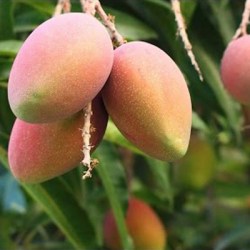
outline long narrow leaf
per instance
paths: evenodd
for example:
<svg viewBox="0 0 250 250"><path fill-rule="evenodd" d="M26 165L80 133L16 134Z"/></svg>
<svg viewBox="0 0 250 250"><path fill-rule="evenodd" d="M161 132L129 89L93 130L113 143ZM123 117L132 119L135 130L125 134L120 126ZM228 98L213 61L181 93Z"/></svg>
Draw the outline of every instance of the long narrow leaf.
<svg viewBox="0 0 250 250"><path fill-rule="evenodd" d="M0 0L0 40L9 39L13 38L13 22L12 17L13 5L13 1L11 0Z"/></svg>
<svg viewBox="0 0 250 250"><path fill-rule="evenodd" d="M94 155L97 157L100 162L100 166L97 167L97 171L102 181L112 208L117 225L123 247L123 249L132 249L131 242L129 239L129 237L124 219L124 214L122 209L121 202L126 199L126 192L125 173L123 168L120 162L117 154L112 145L104 142L99 146Z"/></svg>
<svg viewBox="0 0 250 250"><path fill-rule="evenodd" d="M223 237L223 238L219 240L214 249L215 250L222 250L226 249L231 246L236 246L235 242L236 243L240 243L243 241L247 242L247 240L249 241L250 232L250 228L249 225L247 226L242 226L244 227L234 229ZM234 248L229 248L232 249Z"/></svg>
<svg viewBox="0 0 250 250"><path fill-rule="evenodd" d="M16 55L18 52L23 43L22 41L16 40L4 40L6 41L1 41L0 44L0 56L16 56Z"/></svg>
<svg viewBox="0 0 250 250"><path fill-rule="evenodd" d="M206 80L212 89L216 96L219 104L224 111L226 115L229 122L229 125L234 132L238 140L240 139L240 130L239 109L239 105L236 104L229 96L226 92L221 81L219 73L219 67L213 59L204 49L199 43L197 38L195 42L194 49L197 55L198 62L204 75L205 80Z"/></svg>
<svg viewBox="0 0 250 250"><path fill-rule="evenodd" d="M33 199L37 201L44 209L48 214L61 229L76 249L88 249L93 248L93 244L95 237L93 227L85 211L72 196L70 192L65 188L63 184L59 179L55 178L53 180L39 184L30 185L28 184L21 184L26 191L31 195ZM7 158L7 153L0 145L0 162L7 168L9 168Z"/></svg>
<svg viewBox="0 0 250 250"><path fill-rule="evenodd" d="M108 141L118 145L126 148L130 150L135 153L144 155L143 152L142 152L138 149L124 137L112 121L109 121L108 124L104 137L104 139Z"/></svg>

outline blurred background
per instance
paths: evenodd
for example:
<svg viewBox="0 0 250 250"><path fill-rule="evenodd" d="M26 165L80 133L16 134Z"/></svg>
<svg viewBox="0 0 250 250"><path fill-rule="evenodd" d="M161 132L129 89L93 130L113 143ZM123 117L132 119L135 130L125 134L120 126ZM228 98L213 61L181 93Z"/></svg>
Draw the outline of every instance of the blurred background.
<svg viewBox="0 0 250 250"><path fill-rule="evenodd" d="M0 0L0 250L17 249L108 249L103 242L103 221L105 213L111 208L115 211L119 222L119 211L126 211L128 197L135 196L151 206L164 225L167 242L165 249L174 250L223 250L250 250L250 108L241 106L230 97L224 89L220 77L220 61L224 51L240 23L245 2L244 0L181 0L181 6L191 44L204 78L201 82L187 55L182 42L178 35L176 24L170 1L164 0L105 0L101 1L106 12L114 15L118 31L129 41L136 40L144 40L156 45L168 53L181 69L187 81L191 96L193 108L192 135L187 155L179 161L171 164L150 158L141 153L123 138L110 120L103 142L95 153L101 164L93 173L93 177L85 181L80 180L84 168L79 167L64 175L41 184L31 185L17 183L8 169L7 152L9 137L15 118L10 109L7 98L7 89L9 72L14 59L25 38L41 23L52 16L56 4L55 0ZM80 1L72 0L72 11L81 11ZM129 238L125 230L121 236L125 243ZM124 219L120 216L120 227L124 226Z"/></svg>

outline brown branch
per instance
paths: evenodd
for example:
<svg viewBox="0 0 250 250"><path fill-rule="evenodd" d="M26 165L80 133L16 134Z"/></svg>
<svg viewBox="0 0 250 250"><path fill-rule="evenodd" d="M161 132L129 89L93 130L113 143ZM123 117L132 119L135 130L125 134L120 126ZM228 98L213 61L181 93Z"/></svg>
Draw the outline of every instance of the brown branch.
<svg viewBox="0 0 250 250"><path fill-rule="evenodd" d="M201 81L203 81L203 77L201 71L193 53L192 48L192 46L189 40L188 36L186 32L185 22L181 12L180 1L181 0L171 0L172 8L175 15L175 17L178 29L179 34L182 39L186 51L190 59L192 64L197 72Z"/></svg>
<svg viewBox="0 0 250 250"><path fill-rule="evenodd" d="M95 159L92 160L90 154L92 146L90 145L91 131L91 122L92 110L92 106L91 101L86 107L84 110L84 124L82 130L83 145L83 149L82 151L84 155L84 157L82 161L82 164L87 167L87 169L84 173L82 177L84 179L89 178L93 175L90 174L93 169L98 163L99 162Z"/></svg>
<svg viewBox="0 0 250 250"><path fill-rule="evenodd" d="M57 16L63 13L67 13L71 11L71 5L70 0L58 0L58 2L55 8L55 10L53 16Z"/></svg>
<svg viewBox="0 0 250 250"><path fill-rule="evenodd" d="M100 16L101 20L108 30L114 46L118 46L123 44L125 42L124 38L120 35L116 29L114 22L114 17L111 16L106 14L98 0L80 0L82 7L83 11L88 14L95 16L96 13ZM91 132L91 122L92 108L91 101L84 110L84 125L82 130L83 146L83 151L84 157L82 161L82 164L87 167L87 169L84 173L82 177L84 179L89 178L93 175L91 173L94 167L96 167L99 163L97 159L91 159L90 153L91 149L90 141L91 135L90 130Z"/></svg>
<svg viewBox="0 0 250 250"><path fill-rule="evenodd" d="M80 0L81 2L82 8L84 12L89 14L94 15L97 13L108 30L112 41L115 47L117 47L125 43L126 41L123 37L117 30L115 26L115 17L108 14L104 11L99 0Z"/></svg>
<svg viewBox="0 0 250 250"><path fill-rule="evenodd" d="M237 29L235 34L233 38L233 40L239 38L239 37L247 34L247 27L249 23L250 11L250 0L246 0L245 5L245 7L242 15L242 19L238 29Z"/></svg>

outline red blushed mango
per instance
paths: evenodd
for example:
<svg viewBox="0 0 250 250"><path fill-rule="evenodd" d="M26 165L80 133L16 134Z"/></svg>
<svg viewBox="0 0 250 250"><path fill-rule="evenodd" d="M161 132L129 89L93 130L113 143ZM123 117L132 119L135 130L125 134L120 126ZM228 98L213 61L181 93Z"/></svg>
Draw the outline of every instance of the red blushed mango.
<svg viewBox="0 0 250 250"><path fill-rule="evenodd" d="M230 42L224 53L221 63L221 77L224 85L227 90L232 96L236 100L242 104L250 105L250 35L246 35Z"/></svg>
<svg viewBox="0 0 250 250"><path fill-rule="evenodd" d="M51 122L66 118L74 114L79 111L96 96L103 86L110 73L113 61L113 47L108 33L103 25L96 19L88 14L78 13L68 13L49 19L34 30L24 43L19 52L14 62L10 75L8 87L8 94L10 105L14 113L19 119L32 123L44 123Z"/></svg>
<svg viewBox="0 0 250 250"><path fill-rule="evenodd" d="M184 78L181 72L175 63L165 52L153 45L143 42L131 42L121 46L115 50L113 67L109 78L103 89L103 93L104 103L109 114L117 127L125 137L141 150L153 157L163 160L173 161L184 155L187 149L190 136L191 124L191 102L189 92Z"/></svg>
<svg viewBox="0 0 250 250"><path fill-rule="evenodd" d="M165 249L166 241L166 233L163 225L156 213L144 202L134 198L129 200L129 204L125 220L128 231L133 241L134 247L135 250L161 250ZM118 250L122 249L121 243L115 220L112 212L110 210L106 215L104 221L104 239L106 246L113 250Z"/></svg>
<svg viewBox="0 0 250 250"><path fill-rule="evenodd" d="M81 129L84 123L84 116L83 112L79 112L68 119L57 122L45 124L30 124L17 119L12 130L9 144L8 155L10 168L14 176L20 181L30 183L36 183L44 181L60 175L70 170L79 164L83 157L82 149L83 145L82 133ZM93 146L92 150L97 147L102 138L106 128L108 117L103 104L102 99L98 97L93 100L93 114L91 118L92 127L96 129L91 129L91 145Z"/></svg>

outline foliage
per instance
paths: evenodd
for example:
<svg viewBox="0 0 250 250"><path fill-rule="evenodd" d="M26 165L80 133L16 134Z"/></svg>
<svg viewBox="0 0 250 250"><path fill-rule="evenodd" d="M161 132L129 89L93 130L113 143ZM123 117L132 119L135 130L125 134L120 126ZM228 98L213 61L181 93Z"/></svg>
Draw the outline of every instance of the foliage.
<svg viewBox="0 0 250 250"><path fill-rule="evenodd" d="M243 108L232 99L223 88L220 78L219 67L223 51L233 35L241 19L241 15L244 8L244 1L222 0L213 1L185 0L181 1L189 37L196 57L205 80L201 83L196 72L190 63L180 38L176 36L177 29L170 2L162 0L143 0L139 1L129 0L101 0L105 10L116 16L117 29L128 40L146 40L162 48L173 58L185 75L192 98L193 110L193 132L200 135L213 145L218 158L215 174L210 184L201 190L183 190L174 180L174 165L149 158L129 143L110 122L103 142L94 154L100 161L100 166L94 171L92 179L81 181L82 170L82 166L62 176L41 184L29 185L16 182L8 170L7 152L9 136L15 118L10 110L7 98L8 75L14 58L27 35L39 24L47 19L52 15L56 1L50 0L0 0L0 249L103 249L103 238L102 225L105 212L112 207L117 221L124 248L132 250L132 245L124 223L123 215L130 195L141 198L153 207L162 220L168 233L168 249L213 249L217 250L228 249L240 250L248 249L250 242L250 215L249 134L245 128ZM81 11L79 0L72 0L73 11Z"/></svg>

